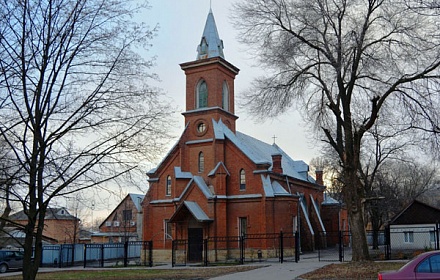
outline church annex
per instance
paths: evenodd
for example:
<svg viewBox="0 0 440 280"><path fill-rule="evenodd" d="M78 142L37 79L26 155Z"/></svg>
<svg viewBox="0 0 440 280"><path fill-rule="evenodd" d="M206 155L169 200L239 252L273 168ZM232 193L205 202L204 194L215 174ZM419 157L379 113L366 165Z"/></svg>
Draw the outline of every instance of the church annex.
<svg viewBox="0 0 440 280"><path fill-rule="evenodd" d="M203 246L192 246L192 244L202 244L203 239L215 237L234 237L258 234L301 231L302 250L313 250L314 234L325 231L324 220L330 221L336 217L321 218L321 205L324 200L324 189L321 173L317 173L317 179L310 177L308 165L300 160L294 160L275 144L268 144L235 130L237 117L234 112L234 79L240 70L225 59L223 52L223 43L219 36L212 11L210 10L199 46L196 60L179 65L186 75L186 110L183 114L185 121L185 127L180 138L159 165L148 173L150 187L143 202L143 240L152 240L155 259L171 260L172 240L188 240L188 261L201 261ZM215 244L216 249L223 249L223 258L233 258L233 250L238 246L237 242ZM270 244L259 243L259 249L270 249Z"/></svg>

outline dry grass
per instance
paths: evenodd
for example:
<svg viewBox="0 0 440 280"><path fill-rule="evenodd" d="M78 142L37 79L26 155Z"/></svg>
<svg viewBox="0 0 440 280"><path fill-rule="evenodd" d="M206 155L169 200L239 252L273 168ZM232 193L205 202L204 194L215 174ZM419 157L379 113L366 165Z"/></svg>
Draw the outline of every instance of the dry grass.
<svg viewBox="0 0 440 280"><path fill-rule="evenodd" d="M189 268L173 269L118 269L96 270L66 270L55 272L50 272L38 273L36 280L77 280L81 279L106 280L124 279L125 280L168 279L206 279L227 274L260 268L257 266L229 266L227 267ZM4 277L0 278L3 280L15 280L22 279L22 276Z"/></svg>
<svg viewBox="0 0 440 280"><path fill-rule="evenodd" d="M365 262L357 263L353 263L331 264L309 273L301 275L300 279L308 279L306 280L318 279L322 280L323 279L327 280L340 279L346 279L373 280L377 279L377 275L379 271L393 270L397 270L405 264L401 262Z"/></svg>

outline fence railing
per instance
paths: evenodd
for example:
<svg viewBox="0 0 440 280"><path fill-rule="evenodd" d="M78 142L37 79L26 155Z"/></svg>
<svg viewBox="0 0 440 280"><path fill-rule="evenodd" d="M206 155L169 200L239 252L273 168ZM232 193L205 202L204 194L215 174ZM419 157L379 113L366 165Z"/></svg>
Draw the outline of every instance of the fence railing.
<svg viewBox="0 0 440 280"><path fill-rule="evenodd" d="M85 267L123 266L125 267L133 265L152 266L153 261L152 254L152 241L129 241L124 243L85 244L71 244L49 245L43 245L42 258L40 266L62 267L83 265Z"/></svg>
<svg viewBox="0 0 440 280"><path fill-rule="evenodd" d="M292 261L299 262L299 233L289 233L279 232L281 233L249 234L241 236L219 237L210 237L206 239L196 241L192 240L173 240L172 245L172 266L179 266L186 265L188 261L194 262L198 262L205 266L212 264L225 263L237 263L242 264L246 262L279 261L279 262Z"/></svg>

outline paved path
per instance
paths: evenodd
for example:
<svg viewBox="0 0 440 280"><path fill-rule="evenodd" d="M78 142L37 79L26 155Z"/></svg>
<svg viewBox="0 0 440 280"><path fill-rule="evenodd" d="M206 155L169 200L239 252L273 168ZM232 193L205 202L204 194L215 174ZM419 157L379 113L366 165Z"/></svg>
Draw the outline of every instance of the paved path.
<svg viewBox="0 0 440 280"><path fill-rule="evenodd" d="M253 270L242 272L211 278L211 280L265 280L269 279L284 280L300 279L299 276L317 269L327 265L332 262L320 262L316 259L305 259L297 263L293 262L283 263L263 263L263 265L268 265L261 268Z"/></svg>

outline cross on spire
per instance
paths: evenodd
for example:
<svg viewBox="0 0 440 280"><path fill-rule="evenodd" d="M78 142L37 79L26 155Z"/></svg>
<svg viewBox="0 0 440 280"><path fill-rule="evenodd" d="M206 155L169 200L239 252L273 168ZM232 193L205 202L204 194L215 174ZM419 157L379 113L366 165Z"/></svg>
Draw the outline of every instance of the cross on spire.
<svg viewBox="0 0 440 280"><path fill-rule="evenodd" d="M279 138L274 135L272 138L273 138L273 144L277 143L276 142L276 138Z"/></svg>

